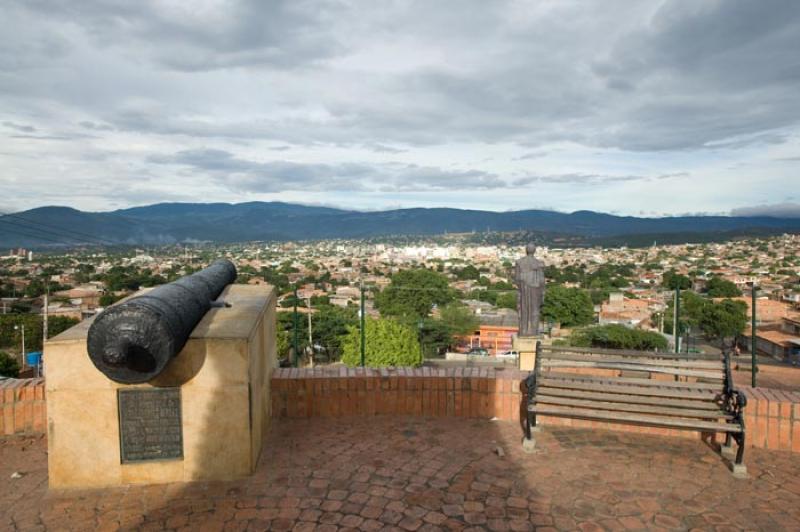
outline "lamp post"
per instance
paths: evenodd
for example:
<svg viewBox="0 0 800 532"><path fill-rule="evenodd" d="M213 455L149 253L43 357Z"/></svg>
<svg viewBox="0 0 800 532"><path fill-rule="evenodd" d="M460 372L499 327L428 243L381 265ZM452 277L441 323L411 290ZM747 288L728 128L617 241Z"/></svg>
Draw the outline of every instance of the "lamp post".
<svg viewBox="0 0 800 532"><path fill-rule="evenodd" d="M298 303L298 296L297 287L295 283L293 294L294 299L293 304L293 337L294 357L293 366L296 367L299 365L299 345L298 326L299 328L298 319Z"/></svg>
<svg viewBox="0 0 800 532"><path fill-rule="evenodd" d="M25 363L25 331L24 324L20 325L15 325L14 330L21 330L21 352L20 367L23 367Z"/></svg>
<svg viewBox="0 0 800 532"><path fill-rule="evenodd" d="M360 361L361 367L365 367L365 343L366 339L365 330L366 323L365 308L365 294L362 280L360 283L360 310L359 314L360 322Z"/></svg>

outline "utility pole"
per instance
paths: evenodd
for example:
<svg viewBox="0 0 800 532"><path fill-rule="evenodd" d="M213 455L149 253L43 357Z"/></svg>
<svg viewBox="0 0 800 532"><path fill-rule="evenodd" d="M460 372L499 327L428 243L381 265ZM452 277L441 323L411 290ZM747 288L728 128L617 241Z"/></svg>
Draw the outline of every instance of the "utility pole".
<svg viewBox="0 0 800 532"><path fill-rule="evenodd" d="M20 367L24 366L25 360L25 331L24 324L20 325L15 325L14 330L21 330L21 352Z"/></svg>
<svg viewBox="0 0 800 532"><path fill-rule="evenodd" d="M363 279L360 283L360 347L361 363L361 367L365 367L365 298L365 294L364 292Z"/></svg>
<svg viewBox="0 0 800 532"><path fill-rule="evenodd" d="M308 320L308 338L310 349L310 356L311 366L313 369L314 361L314 348L312 336L312 327L311 304L311 297L307 298Z"/></svg>
<svg viewBox="0 0 800 532"><path fill-rule="evenodd" d="M296 368L299 363L299 355L298 316L298 309L297 304L298 298L297 287L295 283L293 292L294 302L293 323L294 327L293 336L294 358L293 364Z"/></svg>
<svg viewBox="0 0 800 532"><path fill-rule="evenodd" d="M757 365L757 354L756 317L756 299L757 287L755 281L753 281L751 289L751 384L753 388L757 387L757 374L758 370Z"/></svg>
<svg viewBox="0 0 800 532"><path fill-rule="evenodd" d="M43 341L42 348L44 348L44 343L48 337L48 319L49 297L49 284L47 287L46 293L44 297L43 328Z"/></svg>

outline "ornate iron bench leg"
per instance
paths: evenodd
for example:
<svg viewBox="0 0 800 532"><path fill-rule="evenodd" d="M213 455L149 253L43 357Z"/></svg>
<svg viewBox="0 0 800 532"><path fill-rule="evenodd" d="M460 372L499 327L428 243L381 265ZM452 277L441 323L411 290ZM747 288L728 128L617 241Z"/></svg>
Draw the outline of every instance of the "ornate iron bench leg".
<svg viewBox="0 0 800 532"><path fill-rule="evenodd" d="M535 445L535 441L532 436L532 432L536 430L536 414L529 409L532 404L534 404L535 382L535 377L531 374L526 380L527 401L526 402L526 414L525 435L523 439L523 450L526 452L533 452Z"/></svg>
<svg viewBox="0 0 800 532"><path fill-rule="evenodd" d="M733 438L731 433L726 433L725 438L725 442L720 448L720 452L724 457L732 458L733 454L733 448L732 444L733 442Z"/></svg>
<svg viewBox="0 0 800 532"><path fill-rule="evenodd" d="M746 467L743 463L743 458L746 440L744 431L734 437L737 443L737 451L734 463L732 465L731 469L734 477L741 478L747 478L747 471Z"/></svg>

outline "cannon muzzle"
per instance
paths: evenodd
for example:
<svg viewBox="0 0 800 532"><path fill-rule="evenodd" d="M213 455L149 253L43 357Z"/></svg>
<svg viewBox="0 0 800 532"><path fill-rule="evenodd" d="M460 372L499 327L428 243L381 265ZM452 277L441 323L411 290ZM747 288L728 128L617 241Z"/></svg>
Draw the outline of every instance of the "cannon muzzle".
<svg viewBox="0 0 800 532"><path fill-rule="evenodd" d="M90 358L96 367L113 381L129 384L146 382L159 375L170 361L181 351L193 330L226 286L234 282L237 276L236 269L232 262L223 259L215 262L205 269L168 284L158 286L147 293L108 308L97 317L88 332L88 350Z"/></svg>

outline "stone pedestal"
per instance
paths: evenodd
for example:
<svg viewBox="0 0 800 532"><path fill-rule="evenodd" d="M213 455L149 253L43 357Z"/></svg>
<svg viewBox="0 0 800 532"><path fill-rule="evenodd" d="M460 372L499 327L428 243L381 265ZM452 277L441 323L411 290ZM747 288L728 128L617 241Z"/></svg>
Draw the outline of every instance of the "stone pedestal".
<svg viewBox="0 0 800 532"><path fill-rule="evenodd" d="M512 338L512 349L518 352L518 369L525 371L530 371L534 370L536 345L540 338L532 336L526 337L521 337L515 334Z"/></svg>
<svg viewBox="0 0 800 532"><path fill-rule="evenodd" d="M170 362L162 374L145 384L129 385L116 383L97 370L88 357L86 339L91 320L87 320L51 339L45 344L49 484L51 488L79 488L201 480L229 480L246 476L254 471L261 452L262 439L271 419L270 376L277 363L276 348L275 293L269 286L229 285L219 298L231 307L211 309L195 328L180 354ZM144 440L152 430L157 438L174 438L167 455L161 459L131 451L126 443L127 459L123 462L123 449L120 434L120 412L125 409L126 423L137 408L156 408L163 412L166 421L138 431ZM160 390L167 393L128 393L137 391Z"/></svg>

